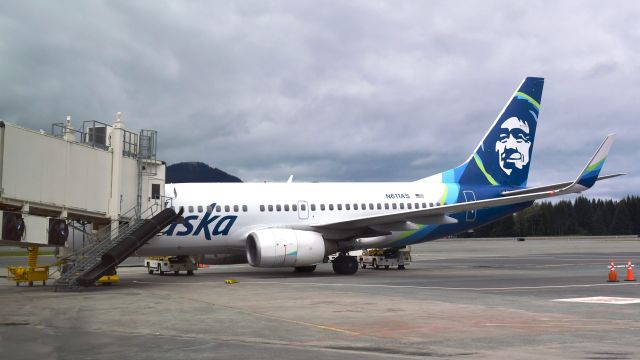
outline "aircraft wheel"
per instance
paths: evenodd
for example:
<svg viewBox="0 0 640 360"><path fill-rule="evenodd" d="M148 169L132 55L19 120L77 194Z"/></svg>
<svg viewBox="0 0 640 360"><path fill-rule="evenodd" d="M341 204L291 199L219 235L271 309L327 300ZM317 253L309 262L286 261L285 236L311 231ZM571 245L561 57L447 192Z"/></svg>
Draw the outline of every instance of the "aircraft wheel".
<svg viewBox="0 0 640 360"><path fill-rule="evenodd" d="M341 255L336 258L333 263L333 269L337 274L346 275L351 275L356 273L358 269L358 262L355 256L347 256Z"/></svg>
<svg viewBox="0 0 640 360"><path fill-rule="evenodd" d="M164 271L162 271L161 266L162 265L158 264L157 269L160 275L162 276L164 275Z"/></svg>
<svg viewBox="0 0 640 360"><path fill-rule="evenodd" d="M194 275L194 271L192 270L187 270L187 275L190 276Z"/></svg>

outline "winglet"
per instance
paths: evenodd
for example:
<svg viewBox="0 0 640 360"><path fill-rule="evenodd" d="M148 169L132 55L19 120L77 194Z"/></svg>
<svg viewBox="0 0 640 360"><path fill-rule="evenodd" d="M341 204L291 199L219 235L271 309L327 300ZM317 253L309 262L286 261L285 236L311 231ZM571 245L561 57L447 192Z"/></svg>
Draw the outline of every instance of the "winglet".
<svg viewBox="0 0 640 360"><path fill-rule="evenodd" d="M580 175L572 185L580 185L586 188L591 188L596 181L615 139L615 134L609 134L605 139Z"/></svg>

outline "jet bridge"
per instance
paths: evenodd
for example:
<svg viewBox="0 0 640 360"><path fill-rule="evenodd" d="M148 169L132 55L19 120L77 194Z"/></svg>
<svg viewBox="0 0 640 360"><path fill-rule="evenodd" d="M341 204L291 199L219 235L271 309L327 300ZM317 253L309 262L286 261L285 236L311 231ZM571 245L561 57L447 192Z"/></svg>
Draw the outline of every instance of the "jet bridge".
<svg viewBox="0 0 640 360"><path fill-rule="evenodd" d="M165 163L156 159L157 131L143 130L136 133L126 129L122 120L122 113L118 113L112 125L95 121L86 121L77 129L73 127L70 116L65 122L52 124L50 133L41 130L37 131L0 120L0 245L28 247L41 246L55 246L62 249L61 256L71 263L66 268L73 268L88 251L99 243L122 247L135 242L121 242L124 238L121 232L134 231L137 226L145 228L146 221L159 215L171 199L164 197ZM84 248L71 250L69 233L79 229L86 231L87 242L83 241ZM135 232L138 239L149 238L157 233L156 228L151 235ZM112 249L101 249L106 253Z"/></svg>

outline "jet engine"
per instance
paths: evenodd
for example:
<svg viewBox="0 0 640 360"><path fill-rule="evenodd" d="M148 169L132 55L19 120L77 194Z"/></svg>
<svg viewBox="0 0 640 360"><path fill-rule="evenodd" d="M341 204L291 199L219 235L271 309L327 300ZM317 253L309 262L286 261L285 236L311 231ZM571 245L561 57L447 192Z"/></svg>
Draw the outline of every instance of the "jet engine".
<svg viewBox="0 0 640 360"><path fill-rule="evenodd" d="M272 228L274 229L264 229L253 232L247 236L246 250L247 260L250 265L256 267L301 267L308 266L322 262L325 255L325 243L321 234L315 232L299 230Z"/></svg>

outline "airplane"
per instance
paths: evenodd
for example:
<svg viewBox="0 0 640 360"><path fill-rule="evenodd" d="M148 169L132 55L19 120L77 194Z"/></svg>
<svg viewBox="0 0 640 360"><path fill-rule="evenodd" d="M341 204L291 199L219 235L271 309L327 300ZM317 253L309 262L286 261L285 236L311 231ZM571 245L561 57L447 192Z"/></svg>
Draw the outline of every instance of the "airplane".
<svg viewBox="0 0 640 360"><path fill-rule="evenodd" d="M527 188L527 180L537 125L544 82L543 78L527 77L521 83L468 159L455 168L411 182L303 183L293 182L291 177L286 183L195 183L165 184L165 194L175 194L169 206L183 211L183 221L171 225L136 252L141 256L197 255L214 260L232 259L225 262L246 262L255 267L288 267L300 272L311 272L330 255L337 254L332 265L336 274L355 274L359 264L349 251L372 248L400 248L468 231L531 206L536 200L582 192L592 187L596 181L624 174L599 176L616 134L609 134L574 181Z"/></svg>

